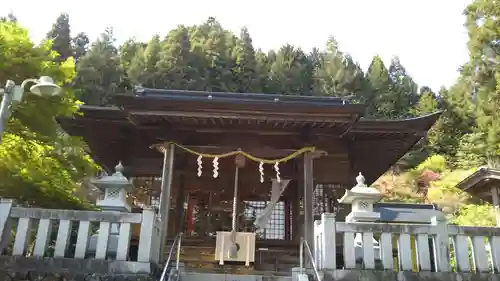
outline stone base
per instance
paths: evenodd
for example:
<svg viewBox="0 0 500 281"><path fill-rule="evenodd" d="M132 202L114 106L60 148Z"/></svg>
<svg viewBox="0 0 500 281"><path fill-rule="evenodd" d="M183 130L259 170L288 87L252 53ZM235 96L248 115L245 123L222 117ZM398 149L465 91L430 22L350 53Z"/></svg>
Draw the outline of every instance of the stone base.
<svg viewBox="0 0 500 281"><path fill-rule="evenodd" d="M94 275L101 275L105 276L109 275L132 274L136 274L148 276L158 275L160 269L155 264L142 262L121 261L117 261L89 259L52 258L25 257L21 256L0 256L0 272L11 274L15 273L24 274L36 274L55 273L85 276L89 274ZM25 281L30 279L21 279Z"/></svg>
<svg viewBox="0 0 500 281"><path fill-rule="evenodd" d="M374 222L380 219L380 213L376 212L351 212L345 219L346 223L365 222Z"/></svg>
<svg viewBox="0 0 500 281"><path fill-rule="evenodd" d="M361 280L378 281L500 281L500 275L494 274L461 273L449 272L451 273L439 272L399 272L376 270L337 270L333 271L325 271L324 277L323 281L357 281Z"/></svg>
<svg viewBox="0 0 500 281"><path fill-rule="evenodd" d="M112 274L102 275L87 273L89 274L76 274L68 272L66 273L41 273L35 272L17 273L13 273L0 270L0 281L156 281L159 279L153 276L140 274L136 275L126 274Z"/></svg>

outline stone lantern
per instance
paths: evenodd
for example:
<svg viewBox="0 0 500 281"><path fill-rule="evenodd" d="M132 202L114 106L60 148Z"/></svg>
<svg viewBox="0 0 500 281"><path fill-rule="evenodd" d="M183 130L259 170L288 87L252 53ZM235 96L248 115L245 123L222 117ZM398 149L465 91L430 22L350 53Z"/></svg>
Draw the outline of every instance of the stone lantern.
<svg viewBox="0 0 500 281"><path fill-rule="evenodd" d="M360 173L356 178L357 184L350 190L346 190L345 194L339 201L339 203L351 204L352 206L351 213L346 217L345 221L349 223L356 222L371 222L376 221L380 219L380 213L373 211L373 204L378 202L383 196L378 190L372 187L368 187L365 183L365 177Z"/></svg>
<svg viewBox="0 0 500 281"><path fill-rule="evenodd" d="M98 188L104 191L104 200L97 200L96 206L101 207L103 211L131 212L131 207L126 198L126 194L130 191L133 186L131 182L122 174L124 168L120 162L115 168L115 172L110 176L105 176L101 178L93 180L92 183Z"/></svg>
<svg viewBox="0 0 500 281"><path fill-rule="evenodd" d="M372 187L368 187L365 183L365 177L360 173L356 178L357 184L350 190L346 190L345 195L338 201L341 203L351 204L352 208L350 214L346 216L345 220L347 223L368 222L373 222L380 219L380 213L374 211L373 204L378 202L383 195L376 189ZM358 266L362 263L363 253L363 241L361 233L356 233L354 241L355 255ZM378 241L372 237L374 249L375 263L380 265L380 246Z"/></svg>
<svg viewBox="0 0 500 281"><path fill-rule="evenodd" d="M127 194L134 185L122 174L124 168L120 162L115 168L115 173L103 177L98 179L92 180L92 183L98 188L104 192L104 198L101 200L97 200L96 205L101 208L103 212L131 212L131 207L127 200ZM111 223L107 254L111 256L116 255L118 243L120 223ZM88 253L90 254L94 254L96 250L98 234L94 234L89 238Z"/></svg>

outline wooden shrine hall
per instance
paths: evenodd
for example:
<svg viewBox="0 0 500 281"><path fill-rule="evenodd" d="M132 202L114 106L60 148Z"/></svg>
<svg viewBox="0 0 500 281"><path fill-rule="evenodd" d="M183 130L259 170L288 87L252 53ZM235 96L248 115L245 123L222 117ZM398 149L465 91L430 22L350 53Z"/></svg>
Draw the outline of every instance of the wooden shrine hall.
<svg viewBox="0 0 500 281"><path fill-rule="evenodd" d="M195 253L209 253L209 261L255 261L261 253L255 254L260 249L281 253L297 251L298 239L303 236L312 245L314 218L324 212L344 212L337 202L345 189L354 186L357 173L362 173L369 185L385 172L422 138L439 117L440 112L412 119L386 121L362 118L367 105L350 103L347 99L332 97L312 97L246 93L227 93L167 90L138 88L134 93L116 95L113 107L81 106L81 115L58 119L63 129L73 136L81 136L86 142L95 161L111 174L119 161L125 167L124 174L135 184L128 197L136 209L148 206L156 207L162 224L164 252L177 234L184 233L183 244L185 256L190 246ZM233 252L226 260L215 248L233 247L237 240L238 246L252 252L244 258Z"/></svg>

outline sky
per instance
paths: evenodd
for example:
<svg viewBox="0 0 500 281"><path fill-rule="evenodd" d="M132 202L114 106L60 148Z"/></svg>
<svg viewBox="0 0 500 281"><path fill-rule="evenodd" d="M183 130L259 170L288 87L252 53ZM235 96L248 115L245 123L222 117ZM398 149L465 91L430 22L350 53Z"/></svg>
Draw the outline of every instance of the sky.
<svg viewBox="0 0 500 281"><path fill-rule="evenodd" d="M309 52L313 47L324 48L326 41L330 35L335 37L342 51L349 53L366 71L373 56L378 55L388 64L393 56L398 56L408 72L420 86L427 85L436 91L442 86L451 86L458 76L457 69L468 59L467 44L467 33L463 25L465 19L462 12L470 0L318 0L301 1L267 0L240 1L220 0L186 0L182 1L164 0L118 1L114 0L88 0L73 4L67 0L14 0L0 5L0 16L13 12L23 26L29 29L31 37L37 41L44 37L60 13L65 12L69 14L72 33L85 32L94 40L107 27L113 27L118 41L122 42L131 37L147 42L155 33L164 36L173 28L180 24L188 25L201 23L211 16L216 18L224 27L238 34L240 29L245 26L249 29L255 47L264 50L276 49L287 43L300 47Z"/></svg>

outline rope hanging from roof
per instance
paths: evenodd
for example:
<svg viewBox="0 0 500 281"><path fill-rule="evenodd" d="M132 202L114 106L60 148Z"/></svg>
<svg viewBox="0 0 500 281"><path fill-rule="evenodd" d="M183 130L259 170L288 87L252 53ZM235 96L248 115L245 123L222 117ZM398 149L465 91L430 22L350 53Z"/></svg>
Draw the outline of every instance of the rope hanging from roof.
<svg viewBox="0 0 500 281"><path fill-rule="evenodd" d="M316 147L304 147L282 158L272 159L266 159L257 157L250 154L240 149L220 154L214 154L202 153L186 147L177 143L173 142L168 142L168 144L172 144L181 149L185 151L194 155L198 156L197 161L198 165L197 174L199 178L202 174L203 163L202 158L212 158L213 168L213 177L217 178L219 174L218 160L222 158L240 155L245 157L251 160L259 163L259 167L260 181L262 184L264 181L264 171L263 164L272 164L276 174L276 178L279 183L281 180L280 176L279 163L286 162L299 156L307 152L314 152Z"/></svg>

